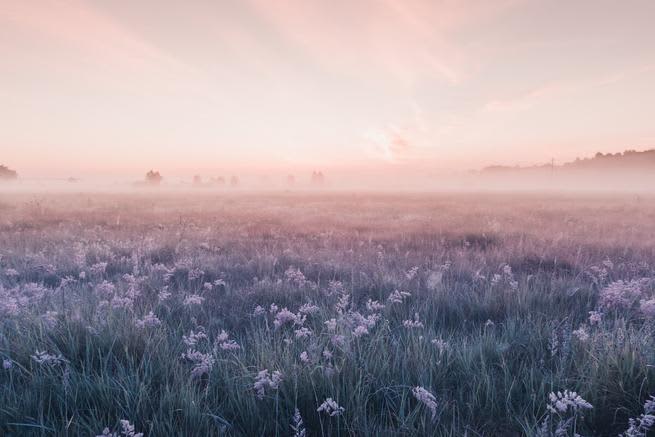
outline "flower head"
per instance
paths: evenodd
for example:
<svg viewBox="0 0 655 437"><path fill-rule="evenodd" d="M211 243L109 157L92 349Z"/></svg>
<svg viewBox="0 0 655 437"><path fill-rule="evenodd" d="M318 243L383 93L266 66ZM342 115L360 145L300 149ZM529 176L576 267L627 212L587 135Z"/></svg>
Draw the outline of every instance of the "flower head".
<svg viewBox="0 0 655 437"><path fill-rule="evenodd" d="M332 417L338 416L342 414L345 410L344 408L338 405L338 403L331 398L327 398L316 410L318 412L322 412Z"/></svg>

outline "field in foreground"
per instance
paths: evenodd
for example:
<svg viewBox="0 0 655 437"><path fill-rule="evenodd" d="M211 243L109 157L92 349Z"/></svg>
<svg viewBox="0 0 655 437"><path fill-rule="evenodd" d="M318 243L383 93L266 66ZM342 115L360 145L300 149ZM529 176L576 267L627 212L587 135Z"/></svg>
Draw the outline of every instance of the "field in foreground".
<svg viewBox="0 0 655 437"><path fill-rule="evenodd" d="M0 200L0 435L138 435L154 436L357 435L546 435L616 435L632 427L629 435L644 436L655 411L650 395L655 394L655 204L650 198L504 195L253 195L230 196L56 195L4 195Z"/></svg>

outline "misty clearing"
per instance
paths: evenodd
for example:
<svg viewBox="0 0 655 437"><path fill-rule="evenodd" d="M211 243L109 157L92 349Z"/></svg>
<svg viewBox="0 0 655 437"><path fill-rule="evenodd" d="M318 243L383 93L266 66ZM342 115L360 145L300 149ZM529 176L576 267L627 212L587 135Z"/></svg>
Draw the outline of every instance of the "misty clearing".
<svg viewBox="0 0 655 437"><path fill-rule="evenodd" d="M366 436L419 435L548 436L603 435L647 436L655 420L655 269L655 199L631 195L461 194L400 195L364 194L55 194L4 194L0 203L0 435L79 436Z"/></svg>

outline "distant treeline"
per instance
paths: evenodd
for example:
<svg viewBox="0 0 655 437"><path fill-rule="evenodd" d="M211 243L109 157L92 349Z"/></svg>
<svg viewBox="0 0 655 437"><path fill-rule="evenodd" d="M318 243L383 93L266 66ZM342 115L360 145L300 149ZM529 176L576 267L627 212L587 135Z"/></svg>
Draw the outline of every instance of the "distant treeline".
<svg viewBox="0 0 655 437"><path fill-rule="evenodd" d="M573 170L615 170L638 169L655 169L655 149L645 150L647 151L626 150L623 152L602 154L601 152L596 153L593 157L580 159L559 165L552 163L530 166L510 166L500 165L485 167L482 172L488 173L492 172L497 173L519 171L550 170L558 169Z"/></svg>

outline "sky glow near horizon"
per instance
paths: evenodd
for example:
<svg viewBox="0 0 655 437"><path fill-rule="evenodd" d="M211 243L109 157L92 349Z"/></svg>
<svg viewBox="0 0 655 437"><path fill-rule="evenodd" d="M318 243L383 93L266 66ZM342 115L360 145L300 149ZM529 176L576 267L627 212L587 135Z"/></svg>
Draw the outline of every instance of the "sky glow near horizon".
<svg viewBox="0 0 655 437"><path fill-rule="evenodd" d="M655 2L651 1L541 1L517 0L473 1L364 0L356 1L246 0L242 1L90 0L0 0L0 161L26 175L141 174L150 167L176 173L246 169L252 172L288 172L318 168L360 172L460 170L494 164L529 164L625 150L655 147Z"/></svg>

